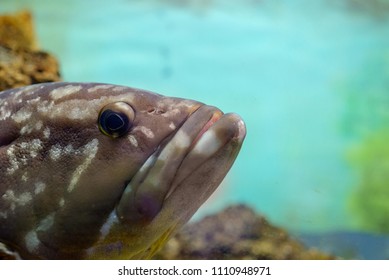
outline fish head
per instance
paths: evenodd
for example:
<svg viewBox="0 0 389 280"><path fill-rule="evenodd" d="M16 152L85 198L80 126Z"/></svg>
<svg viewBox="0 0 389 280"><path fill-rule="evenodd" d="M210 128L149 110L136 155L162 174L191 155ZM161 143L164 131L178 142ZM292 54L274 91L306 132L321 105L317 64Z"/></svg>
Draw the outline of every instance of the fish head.
<svg viewBox="0 0 389 280"><path fill-rule="evenodd" d="M3 130L0 135L0 172L3 179L0 184L0 239L10 250L25 258L73 259L86 258L116 259L149 258L166 242L169 237L189 219L218 186L230 168L238 153L245 135L245 125L237 114L224 114L217 108L195 101L164 96L150 92L126 87L102 84L66 83L51 83L27 87L0 93L0 120Z"/></svg>

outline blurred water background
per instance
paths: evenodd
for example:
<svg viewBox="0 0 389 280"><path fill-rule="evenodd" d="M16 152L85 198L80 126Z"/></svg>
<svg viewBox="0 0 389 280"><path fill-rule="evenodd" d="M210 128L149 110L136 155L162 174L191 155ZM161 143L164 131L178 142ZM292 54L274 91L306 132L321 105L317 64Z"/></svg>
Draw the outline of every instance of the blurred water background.
<svg viewBox="0 0 389 280"><path fill-rule="evenodd" d="M389 0L242 0L238 1L216 0L83 0L52 1L36 0L0 0L0 12L11 12L23 9L32 10L35 19L36 29L41 47L60 59L63 80L68 81L88 81L112 83L142 88L168 95L194 99L217 106L226 112L238 112L246 122L248 134L240 155L223 185L198 213L197 218L236 203L245 203L268 217L270 221L304 237L307 243L335 249L346 240L355 245L370 248L369 254L360 255L359 249L353 248L337 253L345 257L389 258L389 243L386 237L389 229Z"/></svg>

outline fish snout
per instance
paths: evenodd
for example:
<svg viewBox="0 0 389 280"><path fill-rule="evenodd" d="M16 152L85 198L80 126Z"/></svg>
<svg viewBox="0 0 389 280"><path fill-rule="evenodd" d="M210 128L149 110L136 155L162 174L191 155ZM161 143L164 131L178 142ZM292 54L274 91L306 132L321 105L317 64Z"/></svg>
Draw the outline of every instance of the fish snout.
<svg viewBox="0 0 389 280"><path fill-rule="evenodd" d="M228 153L228 155L221 157L220 166L222 177L226 175L240 148L246 133L245 123L237 114L232 113L224 114L218 108L206 105L198 106L194 105L191 114L183 124L175 132L167 142L148 158L127 186L117 207L118 216L124 223L139 224L148 224L156 217L164 206L164 202L184 183L185 179L193 174L210 159L220 153ZM211 188L216 189L217 185L212 184Z"/></svg>

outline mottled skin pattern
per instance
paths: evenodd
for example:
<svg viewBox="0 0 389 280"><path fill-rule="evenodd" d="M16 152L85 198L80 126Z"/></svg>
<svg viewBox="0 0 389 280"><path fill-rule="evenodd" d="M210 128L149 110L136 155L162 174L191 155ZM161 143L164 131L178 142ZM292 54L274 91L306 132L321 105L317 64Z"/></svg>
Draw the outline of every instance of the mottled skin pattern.
<svg viewBox="0 0 389 280"><path fill-rule="evenodd" d="M0 251L3 256L19 258L70 259L103 259L148 258L182 225L186 222L217 187L228 171L237 155L245 135L244 122L235 114L223 114L217 109L195 101L168 97L137 89L106 84L60 83L48 83L0 92ZM98 116L103 107L120 101L131 106L135 114L131 128L126 134L116 138L109 137L99 130Z"/></svg>

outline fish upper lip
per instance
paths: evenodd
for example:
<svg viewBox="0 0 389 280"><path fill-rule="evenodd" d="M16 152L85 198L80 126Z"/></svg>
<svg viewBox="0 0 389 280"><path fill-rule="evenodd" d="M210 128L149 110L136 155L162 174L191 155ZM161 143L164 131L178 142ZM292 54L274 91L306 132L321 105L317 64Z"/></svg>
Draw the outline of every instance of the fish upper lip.
<svg viewBox="0 0 389 280"><path fill-rule="evenodd" d="M188 152L192 149L202 136L202 135L212 127L223 115L223 114L221 111L217 110L205 124L197 135L192 142Z"/></svg>

